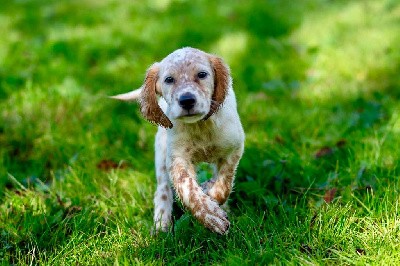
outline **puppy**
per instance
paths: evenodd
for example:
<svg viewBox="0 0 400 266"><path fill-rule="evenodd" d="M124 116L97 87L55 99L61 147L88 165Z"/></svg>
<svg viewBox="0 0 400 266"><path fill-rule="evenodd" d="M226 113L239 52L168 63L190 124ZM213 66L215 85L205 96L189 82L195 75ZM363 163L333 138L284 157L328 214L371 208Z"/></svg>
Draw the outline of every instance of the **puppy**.
<svg viewBox="0 0 400 266"><path fill-rule="evenodd" d="M155 63L148 69L143 85L137 90L115 96L113 98L126 101L139 100L143 117L158 126L155 142L155 158L157 185L154 200L154 222L156 231L167 231L172 224L171 216L173 201L173 188L184 206L201 223L214 232L221 234L227 234L230 225L226 212L219 206L226 202L232 190L237 166L243 153L245 136L237 110L236 100L229 69L222 59L218 57L193 48L187 47L175 51L159 62ZM206 161L214 166L214 177L201 185L197 183L195 164Z"/></svg>

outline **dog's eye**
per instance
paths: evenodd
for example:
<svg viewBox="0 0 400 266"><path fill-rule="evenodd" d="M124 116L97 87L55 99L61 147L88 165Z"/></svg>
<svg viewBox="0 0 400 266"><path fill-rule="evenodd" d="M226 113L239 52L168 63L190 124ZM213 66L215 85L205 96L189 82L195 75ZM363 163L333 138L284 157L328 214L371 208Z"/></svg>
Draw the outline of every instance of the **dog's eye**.
<svg viewBox="0 0 400 266"><path fill-rule="evenodd" d="M175 79L173 77L169 76L165 78L164 82L168 84L171 84L175 82Z"/></svg>
<svg viewBox="0 0 400 266"><path fill-rule="evenodd" d="M203 71L201 72L200 72L197 74L198 78L203 79L207 77L208 75L208 73Z"/></svg>

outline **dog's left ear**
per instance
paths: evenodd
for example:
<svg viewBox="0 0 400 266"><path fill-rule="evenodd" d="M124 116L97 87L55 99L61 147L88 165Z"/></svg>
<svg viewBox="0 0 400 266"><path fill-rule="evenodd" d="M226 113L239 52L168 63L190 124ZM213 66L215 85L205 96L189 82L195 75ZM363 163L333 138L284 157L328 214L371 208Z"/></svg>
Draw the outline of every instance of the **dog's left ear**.
<svg viewBox="0 0 400 266"><path fill-rule="evenodd" d="M207 119L219 109L223 103L225 99L231 82L230 77L230 72L229 68L225 63L222 58L213 55L209 55L209 60L214 72L214 90L211 103L210 111L203 120Z"/></svg>

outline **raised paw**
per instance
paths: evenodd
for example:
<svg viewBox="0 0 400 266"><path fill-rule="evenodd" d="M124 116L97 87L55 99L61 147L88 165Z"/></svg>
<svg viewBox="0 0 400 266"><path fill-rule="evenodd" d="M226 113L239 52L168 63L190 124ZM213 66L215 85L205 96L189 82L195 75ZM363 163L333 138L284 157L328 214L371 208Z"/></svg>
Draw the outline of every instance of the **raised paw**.
<svg viewBox="0 0 400 266"><path fill-rule="evenodd" d="M203 200L203 205L193 215L206 227L212 231L223 235L228 233L230 224L227 215L225 211L219 207L218 203L215 202L208 197L204 197Z"/></svg>

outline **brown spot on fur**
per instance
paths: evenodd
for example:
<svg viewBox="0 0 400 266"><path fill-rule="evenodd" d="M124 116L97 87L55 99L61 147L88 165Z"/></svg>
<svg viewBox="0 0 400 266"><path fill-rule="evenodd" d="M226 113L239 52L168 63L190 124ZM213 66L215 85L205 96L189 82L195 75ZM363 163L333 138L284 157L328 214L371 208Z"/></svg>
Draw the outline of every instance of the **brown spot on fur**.
<svg viewBox="0 0 400 266"><path fill-rule="evenodd" d="M234 164L235 163L236 163L240 160L241 156L242 155L234 155L232 159Z"/></svg>
<svg viewBox="0 0 400 266"><path fill-rule="evenodd" d="M193 183L193 179L190 179L189 182L189 192L192 193L193 191L193 185L194 187Z"/></svg>
<svg viewBox="0 0 400 266"><path fill-rule="evenodd" d="M166 194L163 194L161 197L162 200L165 201L169 198L168 197Z"/></svg>
<svg viewBox="0 0 400 266"><path fill-rule="evenodd" d="M222 180L218 180L213 187L212 191L208 192L210 193L209 195L221 205L222 204L227 200L231 192L232 188L232 184L233 174L226 176Z"/></svg>
<svg viewBox="0 0 400 266"><path fill-rule="evenodd" d="M203 207L206 211L210 212L212 210L209 209L207 204L206 203L207 199L206 201L206 196L203 196L200 200Z"/></svg>
<svg viewBox="0 0 400 266"><path fill-rule="evenodd" d="M206 196L200 197L198 193L193 192L194 188L194 182L196 182L192 179L190 179L188 188L190 192L189 195L189 203L191 210L192 214L198 219L202 222L204 221L205 212L204 210L205 200L204 200Z"/></svg>
<svg viewBox="0 0 400 266"><path fill-rule="evenodd" d="M220 191L217 192L215 196L214 194L214 198L220 205L222 204L227 200L229 193L229 192L230 191L226 190L222 192Z"/></svg>
<svg viewBox="0 0 400 266"><path fill-rule="evenodd" d="M185 182L183 181L189 177L189 175L186 170L181 170L183 171L180 171L179 177L177 181L179 183Z"/></svg>

